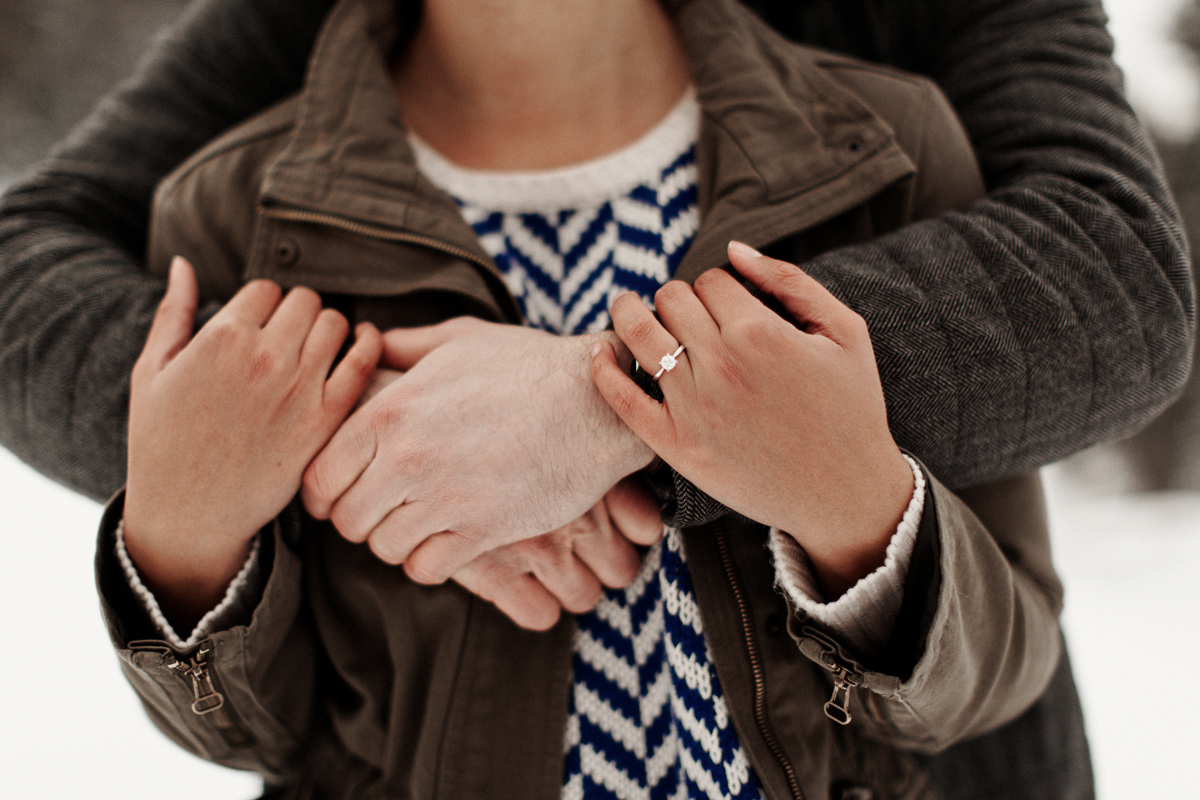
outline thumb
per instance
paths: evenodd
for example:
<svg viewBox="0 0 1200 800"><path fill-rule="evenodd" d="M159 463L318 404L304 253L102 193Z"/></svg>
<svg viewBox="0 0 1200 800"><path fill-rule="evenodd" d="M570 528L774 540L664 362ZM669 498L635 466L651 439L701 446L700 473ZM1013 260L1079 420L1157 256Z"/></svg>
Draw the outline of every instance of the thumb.
<svg viewBox="0 0 1200 800"><path fill-rule="evenodd" d="M170 267L167 291L159 305L152 324L143 353L159 370L185 347L192 337L198 301L198 288L192 265L181 257L175 256Z"/></svg>
<svg viewBox="0 0 1200 800"><path fill-rule="evenodd" d="M476 331L478 326L488 324L470 317L458 317L436 325L411 328L398 328L387 331L383 337L383 351L380 361L380 366L403 371L411 369L423 358L435 349L450 341L469 335Z"/></svg>
<svg viewBox="0 0 1200 800"><path fill-rule="evenodd" d="M762 292L775 298L807 333L822 335L839 342L849 335L847 325L857 315L817 281L795 265L762 255L748 246L732 240L728 247L728 254L733 267Z"/></svg>

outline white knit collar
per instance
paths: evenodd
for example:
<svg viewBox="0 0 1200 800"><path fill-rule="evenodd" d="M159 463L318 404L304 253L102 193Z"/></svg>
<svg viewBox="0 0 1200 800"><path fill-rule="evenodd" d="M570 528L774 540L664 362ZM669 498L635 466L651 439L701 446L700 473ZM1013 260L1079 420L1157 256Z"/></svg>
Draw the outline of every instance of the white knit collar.
<svg viewBox="0 0 1200 800"><path fill-rule="evenodd" d="M514 213L553 213L560 210L586 208L623 196L640 184L656 182L664 169L695 143L698 132L700 108L694 90L690 87L673 109L652 129L630 145L604 156L575 165L547 170L507 171L470 169L453 164L410 131L408 135L418 167L434 184L463 203L487 210Z"/></svg>

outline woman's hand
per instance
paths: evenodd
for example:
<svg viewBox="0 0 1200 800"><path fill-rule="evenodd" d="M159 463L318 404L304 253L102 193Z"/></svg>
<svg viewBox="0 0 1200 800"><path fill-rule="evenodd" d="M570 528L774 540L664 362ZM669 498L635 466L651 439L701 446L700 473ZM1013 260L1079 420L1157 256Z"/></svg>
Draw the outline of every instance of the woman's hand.
<svg viewBox="0 0 1200 800"><path fill-rule="evenodd" d="M601 393L624 422L671 466L717 500L750 518L789 532L807 551L827 596L832 599L883 563L886 549L913 492L913 474L891 436L869 334L864 321L796 267L764 256L734 242L728 249L733 266L756 287L779 300L797 323L775 314L722 269L702 274L693 288L682 282L667 283L655 296L660 321L633 293L616 297L611 312L617 334L647 370L657 373L661 357L685 346L676 366L658 379L665 398L661 404L648 397L618 366L611 348L602 342L594 348L593 378Z"/></svg>
<svg viewBox="0 0 1200 800"><path fill-rule="evenodd" d="M481 555L453 575L453 579L468 590L495 605L521 627L543 631L556 624L562 610L577 614L592 610L601 597L602 587L625 588L636 578L642 561L632 544L651 545L661 537L663 529L655 499L636 477L627 478L611 489L602 500L580 518L555 531L502 546Z"/></svg>
<svg viewBox="0 0 1200 800"><path fill-rule="evenodd" d="M252 536L278 514L299 490L304 469L341 423L369 383L382 349L381 335L370 325L359 326L357 341L331 375L329 371L348 332L348 323L337 311L322 310L319 297L309 289L294 289L283 299L274 283L254 281L243 288L192 338L198 295L193 270L182 258L172 264L169 285L131 379L128 480L124 516L127 551L169 615L194 619L216 604L245 559Z"/></svg>

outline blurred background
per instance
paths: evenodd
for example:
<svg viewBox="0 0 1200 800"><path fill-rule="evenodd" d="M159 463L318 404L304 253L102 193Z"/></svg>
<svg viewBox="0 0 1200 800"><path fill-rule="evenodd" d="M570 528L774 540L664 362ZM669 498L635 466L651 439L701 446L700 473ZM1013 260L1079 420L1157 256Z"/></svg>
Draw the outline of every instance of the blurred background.
<svg viewBox="0 0 1200 800"><path fill-rule="evenodd" d="M1200 698L1189 685L1200 673L1200 480L1200 379L1194 375L1180 400L1137 437L1081 454L1047 471L1056 558L1068 589L1064 623L1087 716L1100 800L1199 797L1192 765L1200 746ZM119 798L166 795L175 800L258 797L257 779L206 764L178 750L152 728L121 676L99 620L91 573L92 548L100 507L49 482L0 449L0 522L5 552L0 569L0 798ZM100 93L131 70L148 41L182 10L185 0L0 0L0 187L31 165L85 113ZM1156 140L1194 243L1200 243L1200 0L1106 0L1128 93Z"/></svg>

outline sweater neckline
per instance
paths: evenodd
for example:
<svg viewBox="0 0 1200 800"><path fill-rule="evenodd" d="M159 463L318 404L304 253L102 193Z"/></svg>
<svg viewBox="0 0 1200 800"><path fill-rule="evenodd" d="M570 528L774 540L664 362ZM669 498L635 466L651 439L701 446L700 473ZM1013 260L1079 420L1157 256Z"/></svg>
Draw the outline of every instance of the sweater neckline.
<svg viewBox="0 0 1200 800"><path fill-rule="evenodd" d="M590 207L626 195L637 186L657 180L663 169L694 145L698 134L700 109L694 88L689 87L678 102L659 123L636 141L607 155L569 166L545 170L485 170L462 167L450 161L411 131L407 133L417 166L433 183L464 205L506 213L554 213L561 210Z"/></svg>

